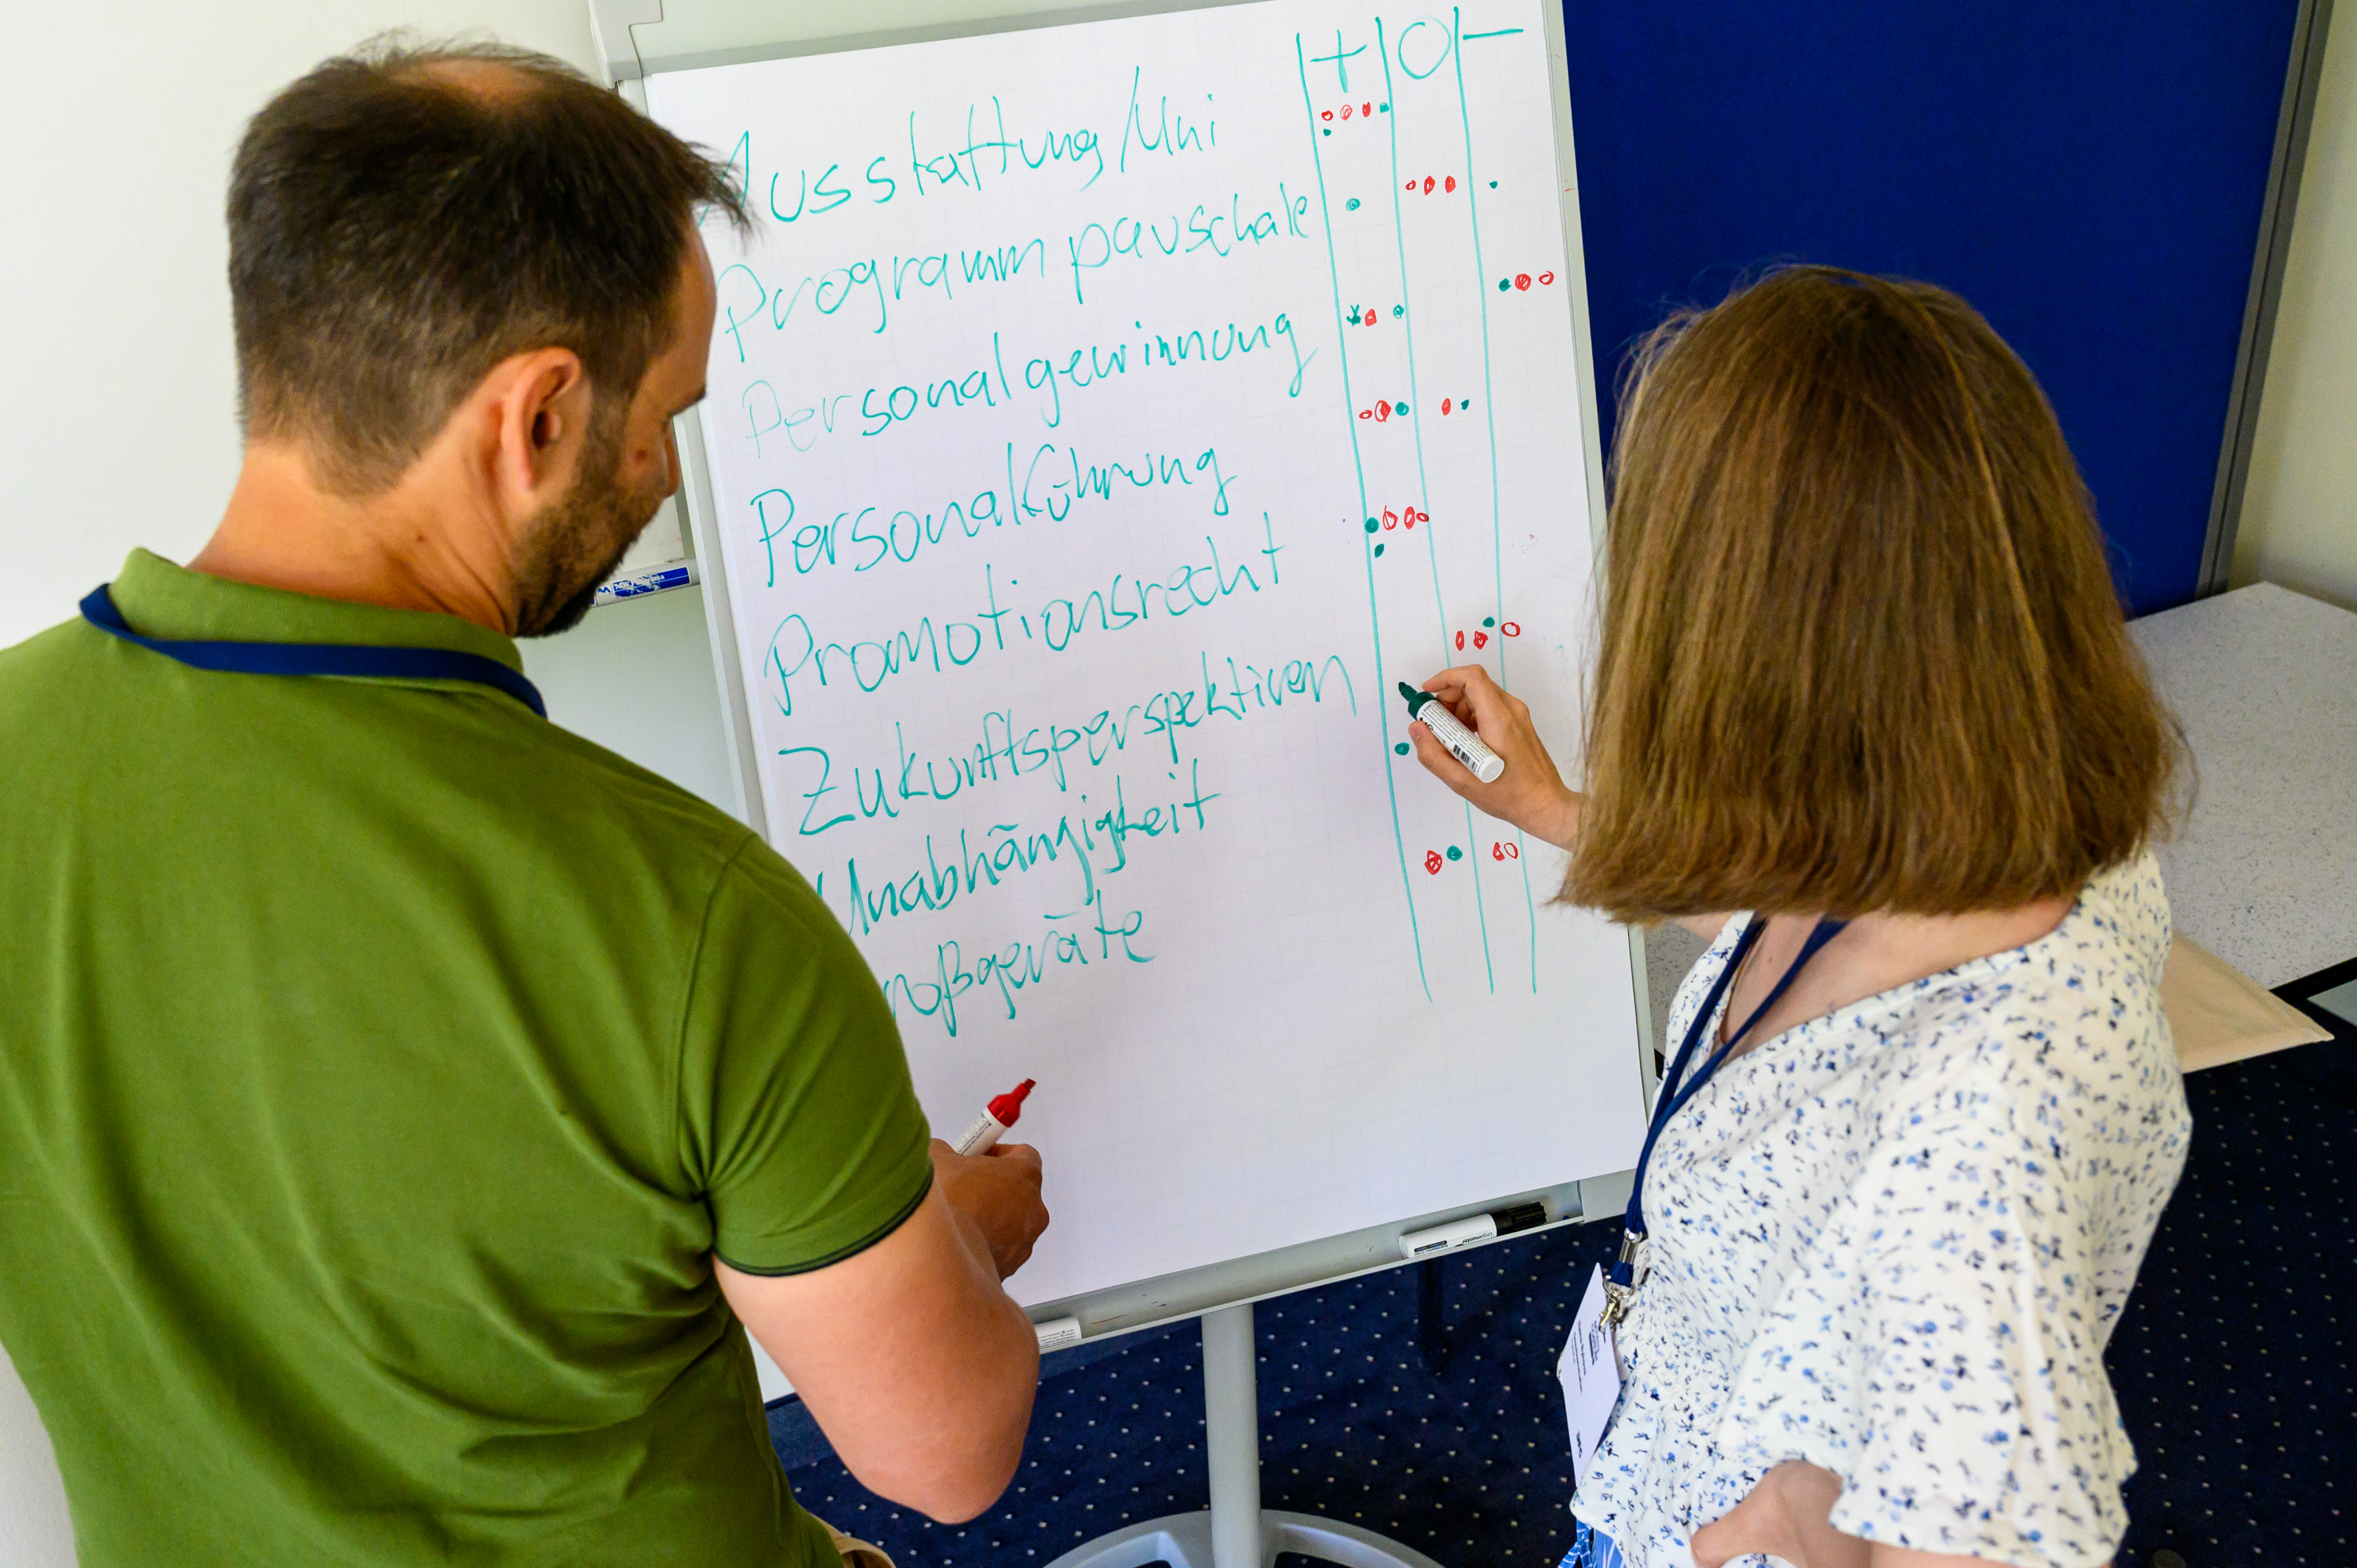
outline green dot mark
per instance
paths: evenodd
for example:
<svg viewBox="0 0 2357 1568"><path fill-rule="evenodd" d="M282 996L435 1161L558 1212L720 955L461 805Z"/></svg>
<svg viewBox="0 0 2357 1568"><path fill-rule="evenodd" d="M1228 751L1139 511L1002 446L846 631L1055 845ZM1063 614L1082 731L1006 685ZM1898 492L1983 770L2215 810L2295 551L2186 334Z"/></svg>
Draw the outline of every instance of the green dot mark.
<svg viewBox="0 0 2357 1568"><path fill-rule="evenodd" d="M1394 748L1394 752L1400 755L1407 755L1411 749L1409 743L1395 743Z"/></svg>
<svg viewBox="0 0 2357 1568"><path fill-rule="evenodd" d="M1358 210L1361 204L1358 198L1351 198L1346 202L1346 210Z"/></svg>
<svg viewBox="0 0 2357 1568"><path fill-rule="evenodd" d="M1369 533L1377 532L1379 525L1377 520L1371 517L1365 521L1364 529Z"/></svg>
<svg viewBox="0 0 2357 1568"><path fill-rule="evenodd" d="M1484 618L1481 624L1485 628L1490 628L1494 627L1495 621L1493 618Z"/></svg>
<svg viewBox="0 0 2357 1568"><path fill-rule="evenodd" d="M1452 844L1447 851L1447 858L1451 861L1457 861L1462 859L1462 850Z"/></svg>
<svg viewBox="0 0 2357 1568"><path fill-rule="evenodd" d="M1383 555L1384 549L1384 545L1379 542L1375 546L1373 552L1373 555L1378 558Z"/></svg>

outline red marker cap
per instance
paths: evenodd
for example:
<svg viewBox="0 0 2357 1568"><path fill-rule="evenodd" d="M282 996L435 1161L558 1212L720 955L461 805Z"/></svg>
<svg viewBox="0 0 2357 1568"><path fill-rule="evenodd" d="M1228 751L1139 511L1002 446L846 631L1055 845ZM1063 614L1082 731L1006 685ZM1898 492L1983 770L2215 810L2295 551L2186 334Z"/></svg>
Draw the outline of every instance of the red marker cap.
<svg viewBox="0 0 2357 1568"><path fill-rule="evenodd" d="M1011 1128L1018 1121L1022 1105L1037 1081L1027 1079L1012 1091L999 1095L990 1101L987 1108L989 1114L1005 1126Z"/></svg>

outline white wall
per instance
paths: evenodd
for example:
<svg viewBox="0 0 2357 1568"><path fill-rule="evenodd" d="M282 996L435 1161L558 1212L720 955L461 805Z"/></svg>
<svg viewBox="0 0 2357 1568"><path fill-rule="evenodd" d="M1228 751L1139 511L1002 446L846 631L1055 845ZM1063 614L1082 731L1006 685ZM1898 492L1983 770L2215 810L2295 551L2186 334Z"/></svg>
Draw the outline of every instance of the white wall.
<svg viewBox="0 0 2357 1568"><path fill-rule="evenodd" d="M2330 36L2260 414L2231 578L2236 585L2265 579L2357 608L2357 11L2343 7Z"/></svg>
<svg viewBox="0 0 2357 1568"><path fill-rule="evenodd" d="M27 1394L4 1350L0 1348L0 1568L62 1568L75 1562L64 1494L48 1440Z"/></svg>

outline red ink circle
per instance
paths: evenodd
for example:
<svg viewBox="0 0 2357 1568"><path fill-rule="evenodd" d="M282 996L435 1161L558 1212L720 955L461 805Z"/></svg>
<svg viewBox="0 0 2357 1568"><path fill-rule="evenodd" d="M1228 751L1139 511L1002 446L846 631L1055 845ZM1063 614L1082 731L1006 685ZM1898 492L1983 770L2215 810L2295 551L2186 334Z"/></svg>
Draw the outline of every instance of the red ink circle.
<svg viewBox="0 0 2357 1568"><path fill-rule="evenodd" d="M1451 412L1451 399L1445 397L1441 412L1445 416Z"/></svg>
<svg viewBox="0 0 2357 1568"><path fill-rule="evenodd" d="M1519 859L1519 845L1506 845L1508 859Z"/></svg>
<svg viewBox="0 0 2357 1568"><path fill-rule="evenodd" d="M1486 632L1477 631L1474 635L1474 645L1477 650L1484 648L1488 639Z"/></svg>
<svg viewBox="0 0 2357 1568"><path fill-rule="evenodd" d="M1456 188L1456 182L1452 175L1444 181L1444 189L1452 193Z"/></svg>
<svg viewBox="0 0 2357 1568"><path fill-rule="evenodd" d="M1330 110L1321 112L1321 120L1326 121L1330 121L1334 118L1333 113Z"/></svg>
<svg viewBox="0 0 2357 1568"><path fill-rule="evenodd" d="M1353 113L1352 106L1346 104L1340 110L1341 118L1347 121Z"/></svg>
<svg viewBox="0 0 2357 1568"><path fill-rule="evenodd" d="M1458 630L1455 635L1455 648L1461 651L1465 644L1465 638L1462 630Z"/></svg>
<svg viewBox="0 0 2357 1568"><path fill-rule="evenodd" d="M1519 624L1512 621L1503 621L1499 628L1502 637L1514 638L1520 635Z"/></svg>
<svg viewBox="0 0 2357 1568"><path fill-rule="evenodd" d="M1493 859L1502 861L1505 857L1502 843L1493 842L1492 852Z"/></svg>
<svg viewBox="0 0 2357 1568"><path fill-rule="evenodd" d="M1526 291L1531 285L1532 280L1529 274L1518 274L1514 279L1516 289Z"/></svg>
<svg viewBox="0 0 2357 1568"><path fill-rule="evenodd" d="M1435 188L1436 181L1432 177L1426 176L1423 182L1423 189L1425 193L1429 194Z"/></svg>
<svg viewBox="0 0 2357 1568"><path fill-rule="evenodd" d="M1444 863L1443 858L1437 851L1429 851L1426 856L1425 866L1428 873L1436 875L1441 870Z"/></svg>
<svg viewBox="0 0 2357 1568"><path fill-rule="evenodd" d="M1372 410L1362 410L1358 413L1358 417L1363 420L1372 418Z"/></svg>
<svg viewBox="0 0 2357 1568"><path fill-rule="evenodd" d="M1362 324L1371 326L1377 324L1377 315L1374 309L1369 308L1365 313Z"/></svg>

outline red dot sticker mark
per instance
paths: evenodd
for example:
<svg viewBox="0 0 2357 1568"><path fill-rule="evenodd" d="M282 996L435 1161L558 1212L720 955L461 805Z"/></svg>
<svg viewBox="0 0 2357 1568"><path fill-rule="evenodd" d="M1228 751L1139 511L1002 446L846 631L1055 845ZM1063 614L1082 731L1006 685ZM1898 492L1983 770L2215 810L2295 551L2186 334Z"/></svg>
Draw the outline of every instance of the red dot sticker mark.
<svg viewBox="0 0 2357 1568"><path fill-rule="evenodd" d="M1522 633L1518 623L1511 621L1503 621L1499 628L1501 636L1505 638L1517 638Z"/></svg>
<svg viewBox="0 0 2357 1568"><path fill-rule="evenodd" d="M1514 281L1517 291L1526 291L1531 285L1533 280L1530 274L1525 273L1516 274Z"/></svg>
<svg viewBox="0 0 2357 1568"><path fill-rule="evenodd" d="M1444 185L1444 189L1448 192L1454 192L1457 183L1452 176L1446 178Z"/></svg>
<svg viewBox="0 0 2357 1568"><path fill-rule="evenodd" d="M1492 852L1493 859L1502 861L1519 859L1519 845L1501 842L1493 842Z"/></svg>
<svg viewBox="0 0 2357 1568"><path fill-rule="evenodd" d="M1422 188L1425 193L1429 194L1435 189L1437 182L1433 177L1426 176L1422 183Z"/></svg>
<svg viewBox="0 0 2357 1568"><path fill-rule="evenodd" d="M1427 874L1437 875L1445 864L1442 854L1437 851L1428 851L1424 862Z"/></svg>

